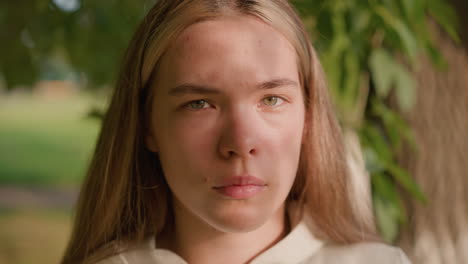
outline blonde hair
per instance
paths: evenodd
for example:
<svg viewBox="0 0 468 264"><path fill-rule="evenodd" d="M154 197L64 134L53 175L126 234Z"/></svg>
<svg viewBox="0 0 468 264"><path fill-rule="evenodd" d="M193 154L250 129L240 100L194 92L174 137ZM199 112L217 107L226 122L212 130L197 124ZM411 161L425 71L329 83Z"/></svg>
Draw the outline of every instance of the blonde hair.
<svg viewBox="0 0 468 264"><path fill-rule="evenodd" d="M158 235L166 225L172 223L170 191L163 174L157 155L146 149L144 139L148 129L149 102L152 96L151 90L161 58L171 42L188 26L201 21L210 20L229 15L248 15L257 17L280 32L291 42L297 53L298 67L305 98L306 114L306 136L303 143L296 179L288 197L288 201L296 201L313 220L316 227L316 235L325 240L338 243L351 243L376 239L373 220L368 214L356 213L353 209L358 201L354 200L348 189L349 172L345 156L341 132L330 102L322 68L301 20L287 1L283 0L159 0L140 24L126 52L114 93L99 136L94 155L80 193L72 235L61 263L91 263L118 252L116 245L121 249L134 242L139 242L150 236Z"/></svg>

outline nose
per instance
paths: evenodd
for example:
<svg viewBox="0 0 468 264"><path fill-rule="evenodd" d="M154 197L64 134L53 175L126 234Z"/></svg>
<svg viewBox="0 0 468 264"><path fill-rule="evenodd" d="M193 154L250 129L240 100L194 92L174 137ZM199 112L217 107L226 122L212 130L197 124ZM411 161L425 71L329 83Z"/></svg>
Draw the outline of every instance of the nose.
<svg viewBox="0 0 468 264"><path fill-rule="evenodd" d="M258 136L260 131L259 122L261 120L255 120L255 113L250 113L245 109L238 109L225 115L222 129L220 135L218 145L218 150L221 156L225 159L239 158L244 159L248 159L254 157L258 152Z"/></svg>

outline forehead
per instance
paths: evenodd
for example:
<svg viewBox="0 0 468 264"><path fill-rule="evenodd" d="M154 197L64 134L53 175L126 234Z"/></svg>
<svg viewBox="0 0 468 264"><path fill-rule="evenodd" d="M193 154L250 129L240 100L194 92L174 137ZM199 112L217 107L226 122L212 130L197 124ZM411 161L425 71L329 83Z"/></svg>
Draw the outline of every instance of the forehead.
<svg viewBox="0 0 468 264"><path fill-rule="evenodd" d="M237 16L233 17L224 17L214 20L205 21L189 26L177 37L164 56L159 71L165 82L173 83L184 82L208 82L225 86L227 81L237 85L241 82L261 82L273 78L289 78L297 81L298 76L296 54L294 49L288 40L283 35L267 24L256 18L248 16Z"/></svg>

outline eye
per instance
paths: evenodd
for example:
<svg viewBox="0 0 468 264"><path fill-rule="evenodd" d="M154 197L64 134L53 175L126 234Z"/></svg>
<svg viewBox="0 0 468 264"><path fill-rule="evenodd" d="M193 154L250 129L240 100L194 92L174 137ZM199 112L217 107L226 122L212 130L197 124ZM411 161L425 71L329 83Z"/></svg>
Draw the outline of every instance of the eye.
<svg viewBox="0 0 468 264"><path fill-rule="evenodd" d="M269 96L267 97L266 97L262 100L265 105L270 106L276 106L281 103L281 102L285 100L280 97L276 96Z"/></svg>
<svg viewBox="0 0 468 264"><path fill-rule="evenodd" d="M206 100L200 99L202 100L195 100L188 103L184 106L192 110L198 110L206 108L209 106Z"/></svg>

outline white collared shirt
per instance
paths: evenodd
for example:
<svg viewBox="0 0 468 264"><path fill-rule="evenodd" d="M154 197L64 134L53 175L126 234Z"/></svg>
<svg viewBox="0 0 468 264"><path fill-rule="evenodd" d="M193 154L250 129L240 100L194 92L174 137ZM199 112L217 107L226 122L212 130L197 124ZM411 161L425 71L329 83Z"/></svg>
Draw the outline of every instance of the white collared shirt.
<svg viewBox="0 0 468 264"><path fill-rule="evenodd" d="M326 244L314 236L304 221L300 221L289 234L276 244L252 260L249 264L377 264L410 264L410 262L403 252L398 248L379 243L360 243L348 245L336 245ZM175 253L165 249L156 248L155 239L156 238L152 237L140 245L130 250L102 260L97 264L189 264Z"/></svg>

